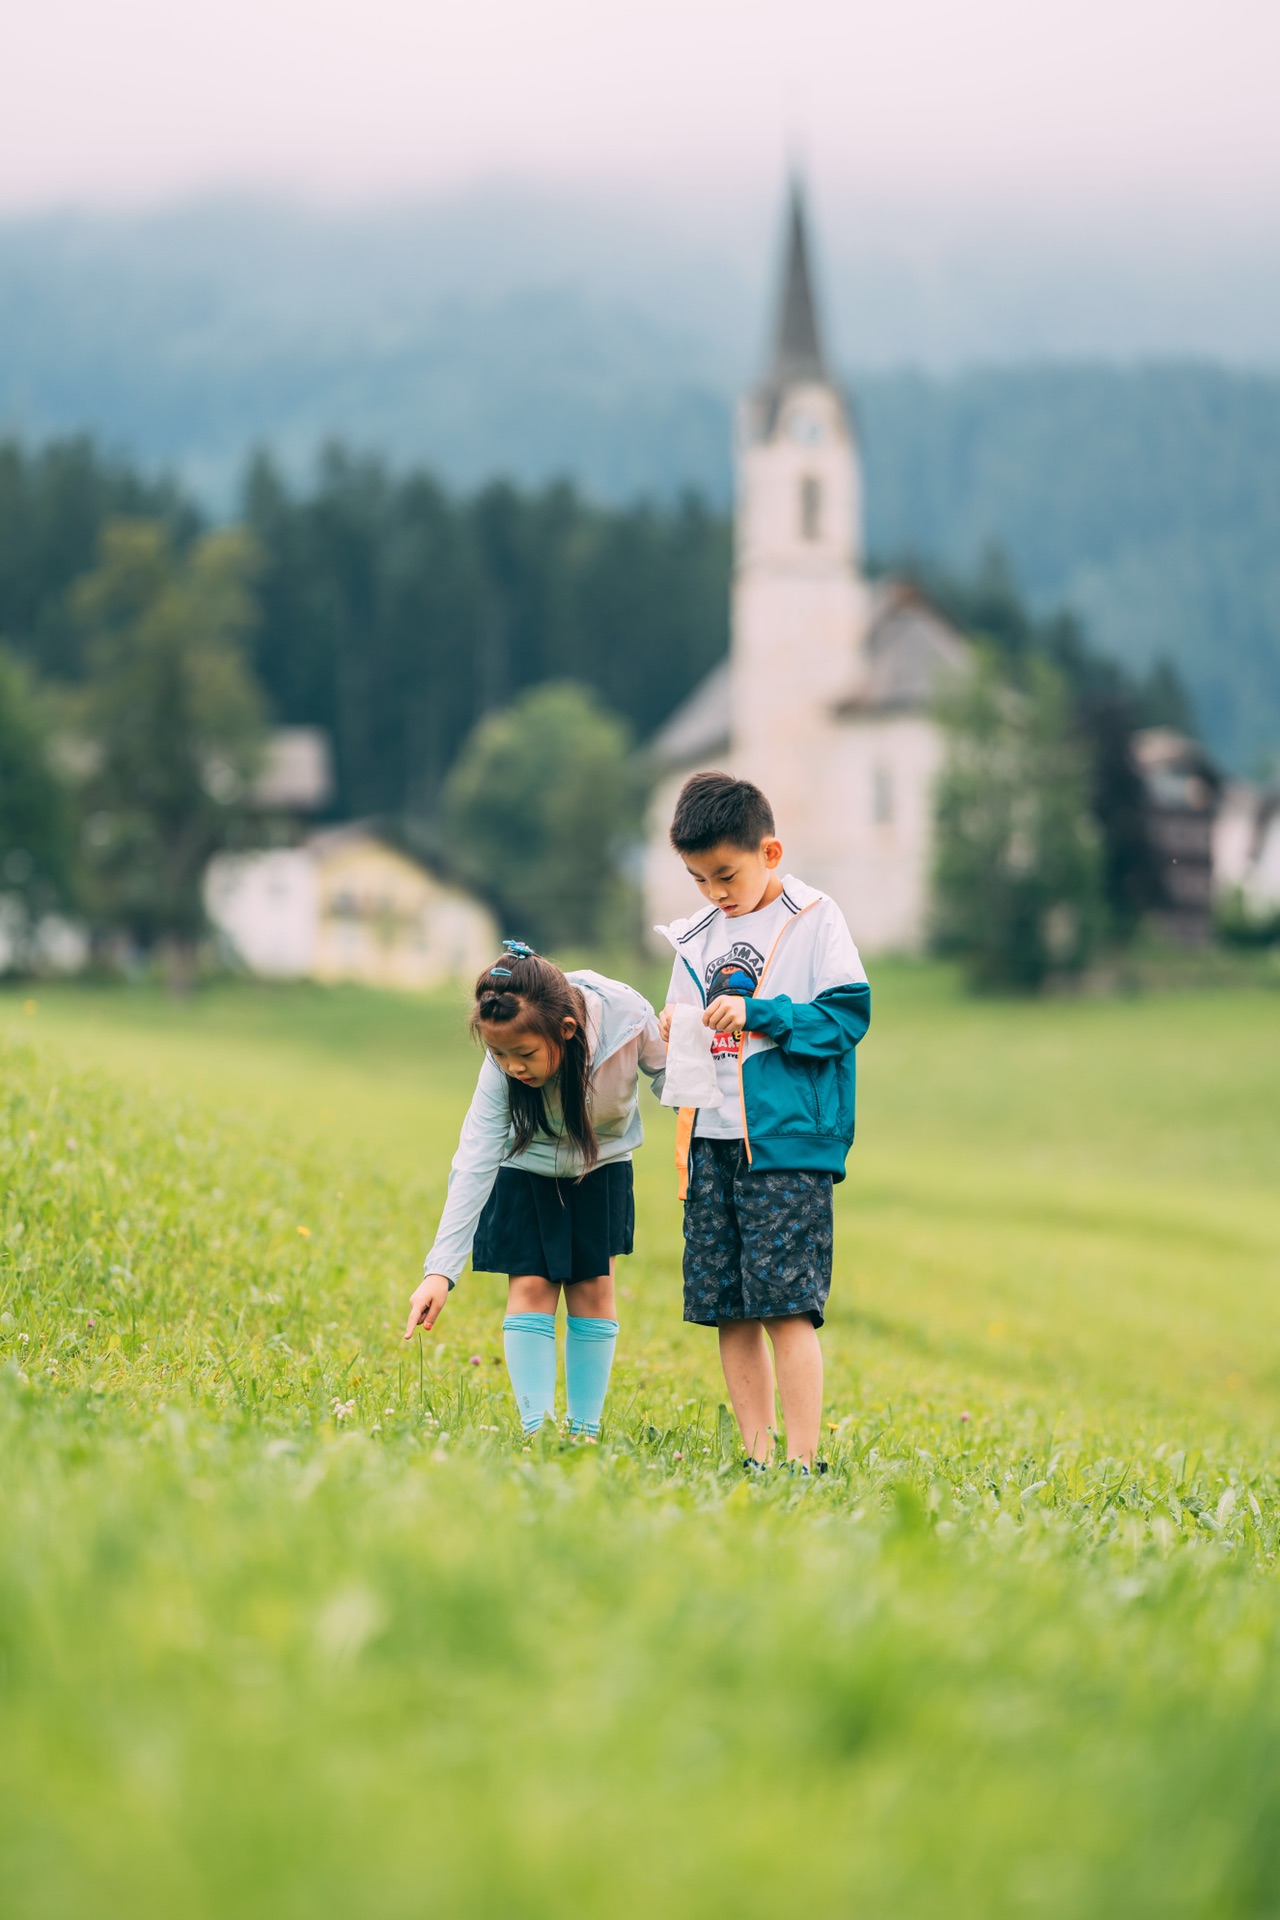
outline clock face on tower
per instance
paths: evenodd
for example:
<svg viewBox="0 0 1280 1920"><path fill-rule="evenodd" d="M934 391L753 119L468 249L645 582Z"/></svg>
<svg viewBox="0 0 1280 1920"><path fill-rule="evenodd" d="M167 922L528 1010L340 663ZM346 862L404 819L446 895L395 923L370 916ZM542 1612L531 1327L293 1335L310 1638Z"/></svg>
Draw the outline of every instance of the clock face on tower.
<svg viewBox="0 0 1280 1920"><path fill-rule="evenodd" d="M790 415L788 422L788 434L793 441L800 445L811 446L819 444L824 436L823 422L812 413L804 410L798 410Z"/></svg>

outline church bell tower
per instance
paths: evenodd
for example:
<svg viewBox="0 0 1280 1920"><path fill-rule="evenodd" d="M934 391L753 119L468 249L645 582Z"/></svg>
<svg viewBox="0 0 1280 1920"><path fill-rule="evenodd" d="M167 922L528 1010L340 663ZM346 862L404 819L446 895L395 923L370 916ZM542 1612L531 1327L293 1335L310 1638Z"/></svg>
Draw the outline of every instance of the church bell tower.
<svg viewBox="0 0 1280 1920"><path fill-rule="evenodd" d="M861 571L861 485L848 408L827 367L815 304L804 204L799 184L793 182L787 215L782 281L771 356L764 382L740 403L736 453L736 513L729 715L735 769L760 785L773 802L784 838L825 841L821 795L804 772L836 701L854 694L860 681L867 594Z"/></svg>

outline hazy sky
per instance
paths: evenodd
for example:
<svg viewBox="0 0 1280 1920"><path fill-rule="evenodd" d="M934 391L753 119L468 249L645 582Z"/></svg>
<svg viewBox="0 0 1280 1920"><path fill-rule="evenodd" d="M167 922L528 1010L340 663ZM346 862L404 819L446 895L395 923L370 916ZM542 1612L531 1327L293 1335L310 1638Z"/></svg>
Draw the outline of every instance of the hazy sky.
<svg viewBox="0 0 1280 1920"><path fill-rule="evenodd" d="M775 186L789 144L798 142L826 194L976 213L1039 207L1085 221L1146 206L1177 220L1270 224L1280 209L1280 0L875 0L338 0L5 0L0 20L0 210L166 201L213 189L259 187L339 200L428 194L490 179L684 201L691 213Z"/></svg>

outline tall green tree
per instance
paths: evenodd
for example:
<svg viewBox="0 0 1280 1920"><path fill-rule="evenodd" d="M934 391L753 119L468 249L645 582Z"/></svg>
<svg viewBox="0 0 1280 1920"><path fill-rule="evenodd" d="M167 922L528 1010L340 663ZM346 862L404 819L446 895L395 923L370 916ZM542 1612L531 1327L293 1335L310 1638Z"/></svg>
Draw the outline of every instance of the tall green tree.
<svg viewBox="0 0 1280 1920"><path fill-rule="evenodd" d="M1100 838L1107 939L1120 945L1132 938L1144 918L1163 898L1160 862L1149 836L1145 790L1131 751L1132 735L1141 727L1162 725L1193 733L1196 725L1180 678L1167 662L1158 662L1146 676L1137 676L1093 648L1070 611L1037 618L1022 598L1007 560L998 548L989 549L974 574L966 578L916 564L909 569L929 597L956 625L990 649L999 659L1003 673L1014 685L1024 683L1030 660L1047 661L1067 685L1075 734L1086 752L1090 772L1089 807Z"/></svg>
<svg viewBox="0 0 1280 1920"><path fill-rule="evenodd" d="M950 696L942 710L948 734L948 757L937 789L934 888L936 942L942 951L959 956L977 989L1035 991L1053 974L1081 971L1094 951L1103 915L1098 835L1089 813L1089 760L1074 732L1069 696L1060 676L1042 660L1029 661L1023 689L1010 687L989 655L964 685Z"/></svg>
<svg viewBox="0 0 1280 1920"><path fill-rule="evenodd" d="M209 858L235 838L260 756L263 730L262 700L244 658L244 642L256 615L251 585L258 560L253 543L242 531L212 533L180 553L161 524L147 521L117 521L104 531L97 568L80 583L73 600L91 669L81 711L94 762L85 789L87 858L93 906L100 923L123 929L144 948L166 950L176 985L186 982L204 922L201 885Z"/></svg>
<svg viewBox="0 0 1280 1920"><path fill-rule="evenodd" d="M50 722L22 664L0 649L0 929L12 956L22 965L30 959L39 918L55 909L67 907L73 899L76 863L76 821L70 790L52 766Z"/></svg>
<svg viewBox="0 0 1280 1920"><path fill-rule="evenodd" d="M444 799L445 846L459 871L494 901L510 933L544 947L595 941L609 932L623 895L622 862L639 835L643 794L626 726L588 690L571 683L550 683L525 692L513 705L484 719L472 733L447 782Z"/></svg>
<svg viewBox="0 0 1280 1920"><path fill-rule="evenodd" d="M246 496L246 520L265 556L259 587L262 621L252 640L253 664L278 719L324 726L334 742L340 813L426 818L438 808L441 783L480 711L485 609L483 577L464 514L439 485L422 473L398 480L376 459L361 460L333 447L325 454L315 491L299 499L265 456L253 463Z"/></svg>
<svg viewBox="0 0 1280 1920"><path fill-rule="evenodd" d="M164 522L180 546L189 543L199 529L199 513L171 481L148 479L127 462L105 455L88 436L79 436L28 449L13 438L0 439L0 637L45 680L78 681L84 674L83 634L70 608L70 589L94 564L103 527L114 517L146 517Z"/></svg>
<svg viewBox="0 0 1280 1920"><path fill-rule="evenodd" d="M590 687L642 737L653 730L727 650L730 550L728 524L691 498L671 507L600 508L563 483L532 492L495 482L470 499L457 499L422 472L403 475L334 447L325 454L314 487L298 493L265 455L253 464L245 496L245 518L265 552L260 598L264 618L253 640L254 664L277 718L325 726L335 740L340 812L393 815L418 825L438 823L443 782L475 722L540 682L571 680Z"/></svg>

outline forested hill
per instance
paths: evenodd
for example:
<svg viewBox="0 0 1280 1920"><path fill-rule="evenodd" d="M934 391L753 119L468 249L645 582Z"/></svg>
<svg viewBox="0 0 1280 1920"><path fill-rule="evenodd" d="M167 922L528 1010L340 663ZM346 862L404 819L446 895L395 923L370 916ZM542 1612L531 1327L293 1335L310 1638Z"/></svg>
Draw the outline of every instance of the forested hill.
<svg viewBox="0 0 1280 1920"><path fill-rule="evenodd" d="M1237 767L1249 768L1280 756L1280 379L1196 365L1173 365L1124 370L1099 366L986 370L942 381L905 374L859 381L856 392L866 466L868 529L872 550L885 558L914 553L963 570L993 541L1009 554L1021 584L1038 606L1066 604L1078 611L1099 648L1138 668L1164 655L1179 668L1194 697L1201 726L1214 747Z"/></svg>
<svg viewBox="0 0 1280 1920"><path fill-rule="evenodd" d="M658 315L630 297L612 305L534 276L525 290L484 286L438 298L406 278L379 306L377 276L354 253L336 280L320 258L298 261L298 237L265 230L242 262L241 285L171 235L166 278L153 259L90 242L76 229L57 248L40 232L0 234L0 432L19 432L28 445L85 427L152 470L171 467L217 511L234 510L251 445L267 445L297 481L331 436L468 491L501 474L528 487L564 474L595 501L668 500L692 487L718 510L728 505L733 394L751 371L743 321L720 352L707 313ZM1070 603L1083 615L1097 644L1136 668L1168 655L1188 683L1209 741L1231 765L1247 769L1280 751L1280 378L1190 362L1127 368L1098 364L1001 367L940 377L851 370L865 461L869 549L886 562L911 554L969 572L987 545L1000 545L1038 608Z"/></svg>

